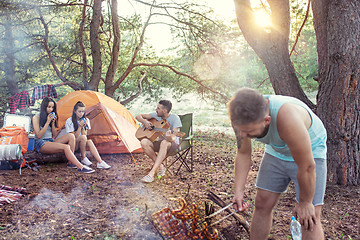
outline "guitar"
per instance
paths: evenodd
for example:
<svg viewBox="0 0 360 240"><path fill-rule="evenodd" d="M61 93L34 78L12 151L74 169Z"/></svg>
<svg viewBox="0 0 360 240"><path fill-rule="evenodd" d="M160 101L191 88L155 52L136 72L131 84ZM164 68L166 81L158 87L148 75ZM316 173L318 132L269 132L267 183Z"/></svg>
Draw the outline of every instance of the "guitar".
<svg viewBox="0 0 360 240"><path fill-rule="evenodd" d="M138 138L140 140L144 138L148 138L151 142L154 142L158 137L163 135L163 134L169 130L170 126L170 125L165 119L158 121L154 118L153 118L149 120L152 124L153 125L151 129L147 129L144 125L142 128L138 128L135 134L136 138ZM185 135L185 133L181 132L173 132L172 130L172 134L179 137L184 137Z"/></svg>

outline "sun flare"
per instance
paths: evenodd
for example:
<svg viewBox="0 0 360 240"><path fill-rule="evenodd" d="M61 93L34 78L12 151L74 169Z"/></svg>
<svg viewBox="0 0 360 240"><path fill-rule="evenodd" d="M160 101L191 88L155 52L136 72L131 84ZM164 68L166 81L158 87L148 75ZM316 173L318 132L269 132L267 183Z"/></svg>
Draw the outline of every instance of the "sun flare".
<svg viewBox="0 0 360 240"><path fill-rule="evenodd" d="M254 15L257 26L258 25L264 28L270 27L272 23L271 22L271 18L269 14L263 9L259 9L254 11Z"/></svg>

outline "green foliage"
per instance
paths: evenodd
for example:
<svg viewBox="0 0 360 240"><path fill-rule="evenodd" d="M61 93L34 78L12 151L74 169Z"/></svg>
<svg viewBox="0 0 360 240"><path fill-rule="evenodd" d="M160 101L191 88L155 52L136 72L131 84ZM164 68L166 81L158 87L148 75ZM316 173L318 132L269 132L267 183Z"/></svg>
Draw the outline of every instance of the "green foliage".
<svg viewBox="0 0 360 240"><path fill-rule="evenodd" d="M318 83L314 79L318 74L318 62L316 44L316 37L312 23L313 19L312 13L310 10L308 17L301 31L295 50L292 55L291 58L298 76L299 81L304 90L308 92L316 91L318 87ZM291 8L291 29L289 45L290 45L290 51L294 44L298 33L304 21L306 13L306 9L307 1L299 0L290 0Z"/></svg>
<svg viewBox="0 0 360 240"><path fill-rule="evenodd" d="M231 96L237 88L246 86L259 89L262 93L273 93L266 69L261 61L247 43L240 32L235 19L229 22L217 17L212 9L197 3L186 3L174 6L183 6L182 10L178 7L168 12L172 15L164 20L171 28L173 39L176 46L169 50L167 55L159 56L154 47L149 44L146 39L135 60L135 64L162 64L174 67L177 71L192 76L203 85L227 96ZM39 13L33 6L37 5L47 5L52 7L41 7L40 10L49 29L49 45L53 58L63 77L69 80L83 85L82 58L79 43L79 30L82 9L81 5L74 6L56 5L57 1L32 1L33 5L26 5L21 1L17 0L8 8L13 17L13 28L16 51L16 79L21 90L28 89L33 86L48 83L53 84L61 82L54 70L42 43L45 32L43 26L38 19ZM165 89L169 89L175 99L180 99L183 94L193 92L204 98L214 101L225 101L217 95L185 76L178 75L168 68L140 66L133 69L114 94L114 98L120 101L126 99L138 91L138 82L144 70L148 74L142 84L143 93L149 101L157 100ZM306 91L313 91L317 90L317 84L313 79L317 74L316 38L312 25L312 18L311 13L302 31L295 51L292 55L292 60L298 73L300 83ZM121 37L118 68L115 74L115 81L120 78L127 68L139 43L145 20L142 15L137 14L124 18L120 16L119 21ZM102 78L105 79L105 74L110 63L113 35L111 31L111 16L104 6L103 13L103 23L100 28L100 40L102 55ZM302 0L291 0L291 21L290 48L295 41L297 32L302 24L306 9L306 2ZM88 80L92 73L92 59L90 41L90 23L92 16L92 9L88 7L86 13L83 39L87 58L88 70ZM1 87L0 101L6 102L8 97L5 82ZM60 97L73 90L68 87L61 87L58 92ZM4 62L4 57L0 54L0 78L4 79L4 73L1 67ZM158 14L166 15L164 11L160 8L154 10ZM104 83L100 80L99 91L104 92ZM0 24L0 34L4 29ZM158 21L154 18L152 25Z"/></svg>

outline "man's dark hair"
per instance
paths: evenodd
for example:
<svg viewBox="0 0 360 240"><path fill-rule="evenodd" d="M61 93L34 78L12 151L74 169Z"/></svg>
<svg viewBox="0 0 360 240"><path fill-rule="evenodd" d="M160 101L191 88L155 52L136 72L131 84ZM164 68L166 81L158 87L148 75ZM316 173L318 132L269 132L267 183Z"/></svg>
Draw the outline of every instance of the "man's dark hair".
<svg viewBox="0 0 360 240"><path fill-rule="evenodd" d="M247 88L242 88L237 91L228 104L228 112L232 125L246 125L252 123L257 123L263 120L267 113L269 108L267 103L265 99L262 94L257 91L253 89Z"/></svg>
<svg viewBox="0 0 360 240"><path fill-rule="evenodd" d="M168 100L160 100L159 103L160 104L166 109L167 109L167 111L169 114L172 108L172 103Z"/></svg>

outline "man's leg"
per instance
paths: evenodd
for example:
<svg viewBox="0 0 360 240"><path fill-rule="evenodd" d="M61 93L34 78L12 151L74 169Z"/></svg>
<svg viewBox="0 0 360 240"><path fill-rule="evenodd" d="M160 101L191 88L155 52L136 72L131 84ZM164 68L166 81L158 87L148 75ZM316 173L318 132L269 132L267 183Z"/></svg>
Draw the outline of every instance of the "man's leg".
<svg viewBox="0 0 360 240"><path fill-rule="evenodd" d="M154 145L149 139L145 138L143 139L142 139L140 143L141 143L142 148L146 155L151 158L155 163L156 159L157 156L155 152Z"/></svg>
<svg viewBox="0 0 360 240"><path fill-rule="evenodd" d="M171 146L171 142L169 142L165 140L163 140L160 144L160 148L155 160L155 162L151 170L148 175L149 175L152 177L154 177L156 171L160 166L165 158L167 157L167 153Z"/></svg>
<svg viewBox="0 0 360 240"><path fill-rule="evenodd" d="M306 230L302 229L302 238L308 240L323 240L324 238L324 234L321 222L321 215L322 205L317 205L319 206L315 206L315 211L317 223L314 227L313 231L304 231Z"/></svg>
<svg viewBox="0 0 360 240"><path fill-rule="evenodd" d="M278 200L280 193L276 193L268 191L261 189L257 189L257 192L255 202L255 209L253 213L250 230L250 240L262 240L267 239L267 237L270 232L272 221L272 211L274 207Z"/></svg>

